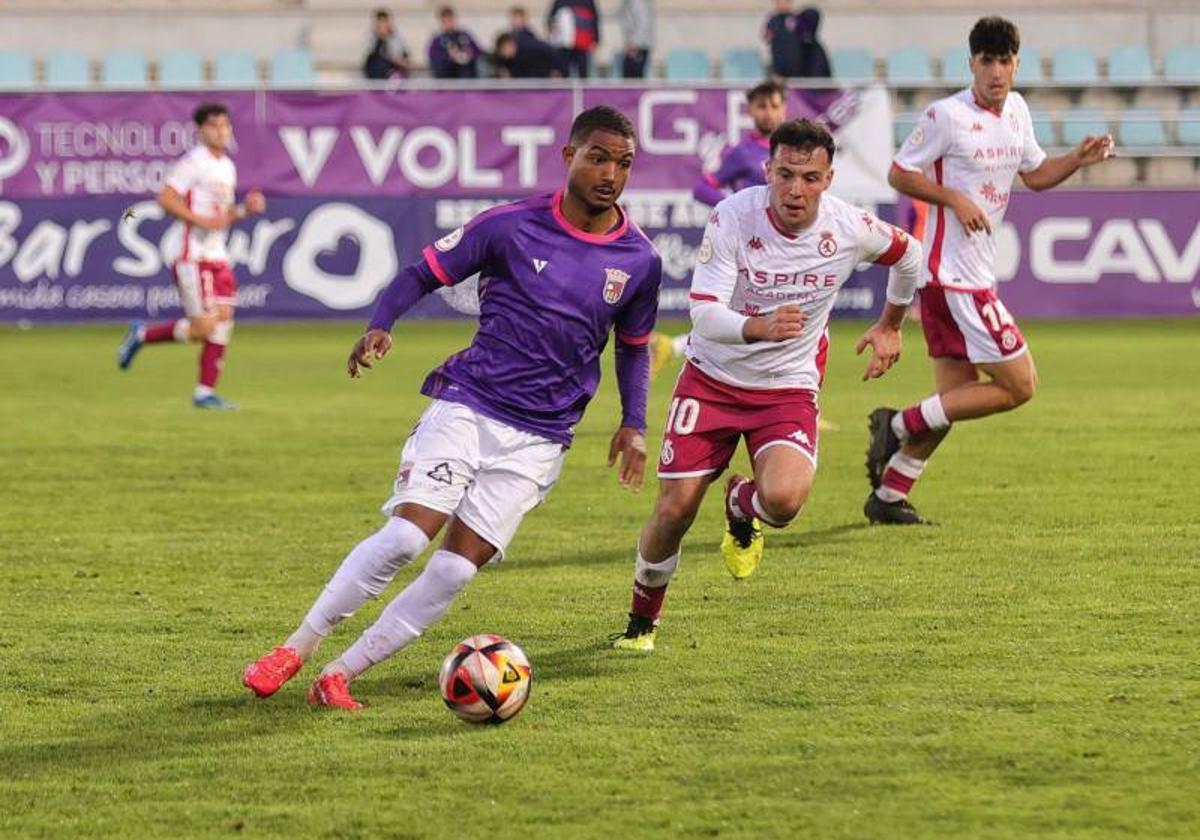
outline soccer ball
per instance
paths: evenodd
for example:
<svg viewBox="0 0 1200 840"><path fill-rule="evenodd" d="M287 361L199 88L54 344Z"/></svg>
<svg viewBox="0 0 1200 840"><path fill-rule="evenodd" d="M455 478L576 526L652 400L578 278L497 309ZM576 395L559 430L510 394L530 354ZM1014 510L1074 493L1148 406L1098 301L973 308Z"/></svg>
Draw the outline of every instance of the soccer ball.
<svg viewBox="0 0 1200 840"><path fill-rule="evenodd" d="M501 723L514 717L525 705L529 697L532 681L531 665L521 648L501 636L489 634L478 634L465 639L445 658L439 673L439 684L443 700L451 711L464 720L474 723Z"/></svg>

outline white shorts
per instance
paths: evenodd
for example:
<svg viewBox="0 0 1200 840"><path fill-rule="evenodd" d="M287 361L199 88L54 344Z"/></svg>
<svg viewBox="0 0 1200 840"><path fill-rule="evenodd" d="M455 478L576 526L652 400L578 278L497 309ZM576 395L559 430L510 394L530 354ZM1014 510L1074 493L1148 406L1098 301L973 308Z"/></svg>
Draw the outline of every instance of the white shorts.
<svg viewBox="0 0 1200 840"><path fill-rule="evenodd" d="M559 477L566 449L560 444L489 418L460 403L436 400L426 409L404 446L393 494L381 508L389 516L401 503L415 503L455 517L498 550L499 561L525 515L544 500Z"/></svg>
<svg viewBox="0 0 1200 840"><path fill-rule="evenodd" d="M936 358L956 358L980 364L1005 362L1017 358L1029 350L1018 325L992 288L977 290L948 290L938 286L926 286L920 290L921 321L930 356Z"/></svg>

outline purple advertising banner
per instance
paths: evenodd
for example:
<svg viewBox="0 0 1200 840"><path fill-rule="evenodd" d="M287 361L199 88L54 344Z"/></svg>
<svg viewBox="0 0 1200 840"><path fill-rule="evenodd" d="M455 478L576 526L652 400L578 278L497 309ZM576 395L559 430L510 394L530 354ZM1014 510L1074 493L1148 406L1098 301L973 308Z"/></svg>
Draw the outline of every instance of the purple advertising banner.
<svg viewBox="0 0 1200 840"><path fill-rule="evenodd" d="M268 194L268 214L239 224L230 234L230 248L240 282L240 318L364 317L382 287L427 244L493 204L560 187L563 175L560 148L577 109L607 101L633 118L639 137L638 159L622 204L658 246L667 276L660 307L666 315L686 315L688 278L709 209L691 198L692 187L730 137L740 137L748 125L741 88L595 88L532 90L70 94L0 95L0 321L61 321L155 317L178 307L169 266L181 233L153 200L171 163L195 142L189 113L202 99L217 98L229 104L235 124L240 191L257 186ZM999 237L1000 293L1019 317L1079 317L1193 314L1200 305L1200 197L1194 192L1057 192L1015 195ZM890 160L890 113L882 90L792 94L788 104L793 114L820 114L837 129L834 192L890 217L893 197L884 180ZM887 272L877 268L858 274L838 299L837 314L864 317L879 311ZM443 297L431 297L415 314L436 317L454 313ZM451 302L460 310L471 308L460 296Z"/></svg>

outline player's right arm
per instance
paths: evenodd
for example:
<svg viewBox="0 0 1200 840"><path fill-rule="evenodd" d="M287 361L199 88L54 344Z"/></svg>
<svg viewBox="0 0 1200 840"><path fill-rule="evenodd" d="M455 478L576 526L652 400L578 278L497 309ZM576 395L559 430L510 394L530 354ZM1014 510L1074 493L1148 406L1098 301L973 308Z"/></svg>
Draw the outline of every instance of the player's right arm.
<svg viewBox="0 0 1200 840"><path fill-rule="evenodd" d="M924 170L937 164L951 149L953 141L953 127L951 115L937 103L927 109L897 153L888 176L889 186L913 198L950 208L968 233L979 231L990 232L990 225L986 213L965 193L939 183L924 174Z"/></svg>
<svg viewBox="0 0 1200 840"><path fill-rule="evenodd" d="M722 152L718 168L713 173L702 173L693 190L693 197L700 202L714 207L728 195L727 190L736 175L736 157L732 152L732 147L726 147Z"/></svg>
<svg viewBox="0 0 1200 840"><path fill-rule="evenodd" d="M697 257L690 294L690 312L694 333L713 342L725 344L744 344L759 341L782 341L797 337L802 333L806 315L797 305L784 305L762 316L747 316L732 309L730 303L737 283L738 271L736 247L739 240L737 217L731 208L718 207L718 211L708 223Z"/></svg>

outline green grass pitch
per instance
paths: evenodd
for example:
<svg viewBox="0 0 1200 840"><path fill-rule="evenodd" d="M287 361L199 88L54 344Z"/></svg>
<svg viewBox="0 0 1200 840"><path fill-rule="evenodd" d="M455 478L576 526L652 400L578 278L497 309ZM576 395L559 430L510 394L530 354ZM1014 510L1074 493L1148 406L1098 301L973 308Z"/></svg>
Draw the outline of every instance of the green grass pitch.
<svg viewBox="0 0 1200 840"><path fill-rule="evenodd" d="M346 379L343 364L358 324L240 325L221 391L244 405L240 413L208 414L189 408L196 348L147 348L127 375L114 369L119 327L0 329L0 837L584 838L639 837L986 838L1195 837L1200 825L1200 362L1200 322L1027 324L1042 380L1039 395L1019 412L957 427L916 488L914 502L941 527L904 530L869 528L863 520L865 416L875 404L905 404L926 393L932 378L918 329L910 328L902 364L882 381L865 384L852 347L862 324L837 323L822 409L843 428L822 438L819 479L804 515L790 530L767 533L767 559L753 579L732 582L716 554L722 525L719 500L711 496L687 541L652 657L608 651L605 636L624 627L635 539L655 493L623 494L603 460L618 413L610 366L550 500L528 517L501 568L487 568L426 637L355 684L368 709L356 716L311 711L303 701L310 669L268 702L253 701L238 683L242 665L287 635L350 546L378 527L403 440L426 402L416 392L425 371L468 341L469 325L400 324L394 353L360 382ZM455 641L473 632L500 632L526 648L536 670L533 697L522 715L503 727L475 728L450 716L437 695L436 667ZM332 657L379 613L376 601L347 623L317 654ZM652 389L650 449L656 453L673 373Z"/></svg>

